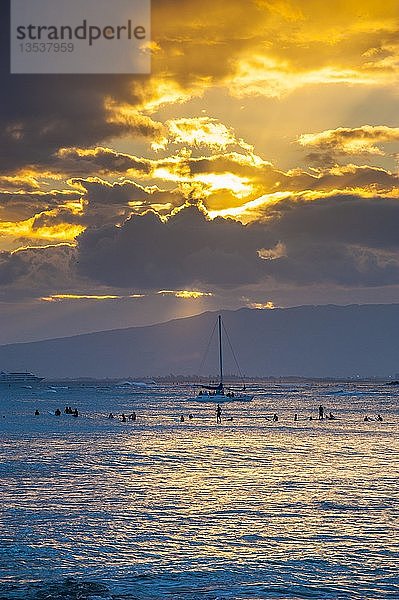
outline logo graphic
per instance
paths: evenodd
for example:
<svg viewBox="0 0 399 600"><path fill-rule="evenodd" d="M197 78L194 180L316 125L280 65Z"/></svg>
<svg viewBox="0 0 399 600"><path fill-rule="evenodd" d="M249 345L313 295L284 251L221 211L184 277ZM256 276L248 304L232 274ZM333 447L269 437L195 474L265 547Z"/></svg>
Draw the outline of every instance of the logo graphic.
<svg viewBox="0 0 399 600"><path fill-rule="evenodd" d="M150 74L150 0L11 0L11 73L40 74L61 73L70 74Z"/></svg>

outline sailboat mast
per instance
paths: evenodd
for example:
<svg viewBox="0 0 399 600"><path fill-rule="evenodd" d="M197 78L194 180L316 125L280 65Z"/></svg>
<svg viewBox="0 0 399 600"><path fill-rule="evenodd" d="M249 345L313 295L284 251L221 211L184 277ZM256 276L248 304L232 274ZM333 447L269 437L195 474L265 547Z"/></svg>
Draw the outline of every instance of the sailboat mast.
<svg viewBox="0 0 399 600"><path fill-rule="evenodd" d="M224 385L223 384L223 367L222 346L222 328L221 315L219 315L218 318L218 323L219 343L219 357L220 377L220 384Z"/></svg>

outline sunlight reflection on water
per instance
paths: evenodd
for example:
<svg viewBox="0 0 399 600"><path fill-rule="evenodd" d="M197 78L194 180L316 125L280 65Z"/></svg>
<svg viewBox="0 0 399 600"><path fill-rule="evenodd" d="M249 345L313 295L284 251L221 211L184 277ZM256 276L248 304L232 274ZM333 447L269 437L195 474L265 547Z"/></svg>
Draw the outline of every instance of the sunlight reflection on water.
<svg viewBox="0 0 399 600"><path fill-rule="evenodd" d="M383 386L290 386L265 384L252 405L224 405L223 416L234 418L216 426L213 406L187 401L189 390L168 388L133 393L115 388L58 388L57 394L37 389L2 394L0 478L2 504L0 542L1 598L31 599L50 598L126 598L149 599L178 598L399 598L397 527L399 491L397 485L399 416L396 391ZM339 418L335 422L305 421L311 413L315 418L320 401ZM77 419L65 414L56 419L50 412L69 404L78 406L82 415ZM116 414L137 411L137 423L106 419L111 410ZM384 414L384 422L363 423L364 415ZM180 414L194 413L192 422L179 423ZM280 415L277 424L267 420L275 411ZM297 411L301 420L294 424L293 413ZM40 408L41 416L32 416L36 407Z"/></svg>

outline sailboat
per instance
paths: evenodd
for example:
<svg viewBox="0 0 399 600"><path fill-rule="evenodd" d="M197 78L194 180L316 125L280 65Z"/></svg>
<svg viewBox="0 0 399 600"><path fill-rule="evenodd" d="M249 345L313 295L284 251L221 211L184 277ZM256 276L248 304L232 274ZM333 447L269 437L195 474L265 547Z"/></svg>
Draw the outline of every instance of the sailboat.
<svg viewBox="0 0 399 600"><path fill-rule="evenodd" d="M245 392L245 384L242 389L238 390L225 386L223 372L223 356L222 333L222 318L219 314L217 323L218 325L218 337L219 359L219 383L216 385L204 385L198 386L201 388L195 399L201 402L214 402L218 403L225 402L248 402L252 400L254 396Z"/></svg>

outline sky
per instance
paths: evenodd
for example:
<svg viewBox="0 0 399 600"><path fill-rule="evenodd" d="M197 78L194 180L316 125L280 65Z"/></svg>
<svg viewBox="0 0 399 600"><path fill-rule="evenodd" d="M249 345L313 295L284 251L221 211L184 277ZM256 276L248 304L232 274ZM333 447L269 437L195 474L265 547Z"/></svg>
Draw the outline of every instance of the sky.
<svg viewBox="0 0 399 600"><path fill-rule="evenodd" d="M318 0L152 0L151 75L10 75L8 2L1 2L0 41L0 343L65 336L83 332L154 323L210 310L247 306L262 309L309 304L391 303L399 300L399 121L399 13L397 1L350 0L325 3Z"/></svg>

